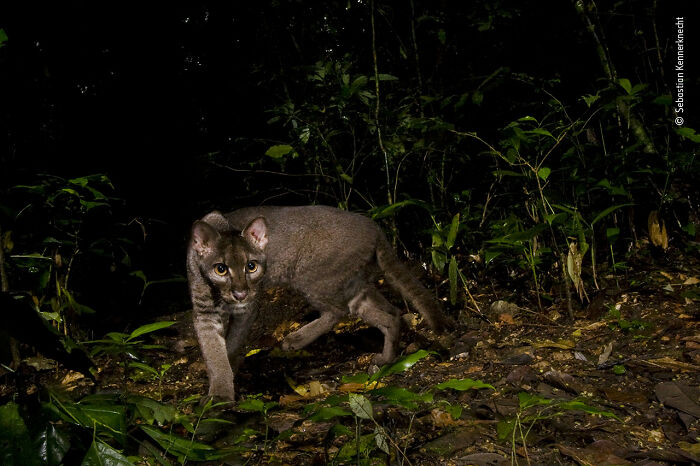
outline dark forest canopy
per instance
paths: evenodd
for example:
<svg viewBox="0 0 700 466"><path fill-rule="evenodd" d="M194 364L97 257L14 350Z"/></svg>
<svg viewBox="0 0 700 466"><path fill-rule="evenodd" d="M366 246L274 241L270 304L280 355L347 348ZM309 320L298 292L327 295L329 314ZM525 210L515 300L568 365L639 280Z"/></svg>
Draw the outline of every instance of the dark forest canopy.
<svg viewBox="0 0 700 466"><path fill-rule="evenodd" d="M22 253L43 252L50 248L81 250L101 238L122 235L132 246L146 243L146 256L118 257L113 239L105 251L117 265L135 260L151 276L182 272L181 254L191 220L214 208L225 210L247 205L322 203L372 213L377 219L388 218L409 250L427 252L426 233L432 236L433 262L441 271L450 256L441 237L459 213L460 247L467 253L486 252L487 262L505 252L518 256L520 247L492 241L520 232L534 237L550 229L546 269L566 251L567 238L576 238L583 251L610 228L626 241L635 241L651 210L681 235L695 236L697 151L692 98L685 102L685 125L675 125L677 16L684 14L683 4L651 1L605 2L409 2L353 1L308 2L304 1L236 2L178 6L48 2L39 8L20 2L4 6L0 25L6 37L0 49L3 132L0 146L3 229L12 231ZM79 212L84 246L46 246L46 238L72 242L50 228ZM691 59L686 62L687 89L698 88ZM83 197L64 189L79 186Z"/></svg>

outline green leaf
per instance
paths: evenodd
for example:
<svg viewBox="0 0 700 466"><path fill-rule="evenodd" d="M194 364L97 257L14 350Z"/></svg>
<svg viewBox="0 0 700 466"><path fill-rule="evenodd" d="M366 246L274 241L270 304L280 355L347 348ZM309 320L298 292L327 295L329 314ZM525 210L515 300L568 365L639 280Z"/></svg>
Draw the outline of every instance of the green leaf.
<svg viewBox="0 0 700 466"><path fill-rule="evenodd" d="M382 398L391 403L410 409L418 409L418 402L429 403L433 401L433 395L430 391L422 394L416 393L404 388L391 386L388 386L373 390L372 389L371 394Z"/></svg>
<svg viewBox="0 0 700 466"><path fill-rule="evenodd" d="M273 145L264 154L274 159L280 159L294 151L293 147L289 145Z"/></svg>
<svg viewBox="0 0 700 466"><path fill-rule="evenodd" d="M365 383L369 380L369 375L364 373L360 373L362 374L358 374L349 376L343 376L341 380L342 380L343 383Z"/></svg>
<svg viewBox="0 0 700 466"><path fill-rule="evenodd" d="M181 462L190 461L214 461L230 454L231 452L223 449L218 450L209 445L194 441L188 438L179 437L171 432L166 433L157 428L151 426L143 425L139 427L166 451L177 456Z"/></svg>
<svg viewBox="0 0 700 466"><path fill-rule="evenodd" d="M590 108L592 104L596 102L599 98L601 96L597 95L589 95L591 94L583 96L582 97L587 106Z"/></svg>
<svg viewBox="0 0 700 466"><path fill-rule="evenodd" d="M448 275L450 286L450 303L454 306L457 302L457 287L458 283L457 278L457 274L458 272L456 259L454 255L453 255L450 260L448 271Z"/></svg>
<svg viewBox="0 0 700 466"><path fill-rule="evenodd" d="M619 78L618 81L619 85L625 90L628 95L632 95L632 87L631 83L628 79L624 78Z"/></svg>
<svg viewBox="0 0 700 466"><path fill-rule="evenodd" d="M700 143L700 134L697 134L695 130L689 127L680 127L675 129L676 133L680 135L681 137L686 138L696 143Z"/></svg>
<svg viewBox="0 0 700 466"><path fill-rule="evenodd" d="M445 382L441 383L435 386L440 390L451 389L460 391L464 391L472 389L478 389L487 388L495 390L495 387L490 384L485 383L479 380L475 380L468 378L463 379L451 379Z"/></svg>
<svg viewBox="0 0 700 466"><path fill-rule="evenodd" d="M382 426L376 426L374 431L376 444L379 449L388 455L390 454L388 438L386 432Z"/></svg>
<svg viewBox="0 0 700 466"><path fill-rule="evenodd" d="M376 373L369 378L369 383L379 380L384 377L394 374L406 371L407 370L419 361L432 353L425 350L420 350L416 352L401 358L393 364L384 366Z"/></svg>
<svg viewBox="0 0 700 466"><path fill-rule="evenodd" d="M431 208L429 204L424 201L417 199L408 199L403 201L397 202L393 204L385 206L379 206L373 209L369 212L372 219L376 220L379 219L388 217L394 214L398 210L404 207L412 205L424 208L430 212Z"/></svg>
<svg viewBox="0 0 700 466"><path fill-rule="evenodd" d="M445 242L445 246L450 249L454 246L458 231L459 231L460 221L460 213L458 213L453 216L448 234Z"/></svg>
<svg viewBox="0 0 700 466"><path fill-rule="evenodd" d="M520 409L523 410L533 406L544 406L552 404L553 400L537 395L531 395L526 392L519 392L518 395Z"/></svg>
<svg viewBox="0 0 700 466"><path fill-rule="evenodd" d="M129 466L134 464L118 451L102 441L95 439L86 454L81 464L83 466Z"/></svg>
<svg viewBox="0 0 700 466"><path fill-rule="evenodd" d="M560 404L561 409L578 411L582 411L590 414L594 414L606 417L618 419L618 418L614 413L607 411L601 409L593 406L588 405L581 401L574 400Z"/></svg>
<svg viewBox="0 0 700 466"><path fill-rule="evenodd" d="M546 181L551 172L551 169L547 167L543 167L539 169L537 173L538 177Z"/></svg>
<svg viewBox="0 0 700 466"><path fill-rule="evenodd" d="M460 404L451 404L445 401L441 406L443 410L449 414L454 421L460 418L462 414L463 408Z"/></svg>
<svg viewBox="0 0 700 466"><path fill-rule="evenodd" d="M162 403L147 397L132 395L127 398L128 403L136 407L136 411L139 417L150 424L155 421L160 425L164 425L173 421L177 415L177 411L175 407L169 404Z"/></svg>
<svg viewBox="0 0 700 466"><path fill-rule="evenodd" d="M43 464L51 466L61 464L65 455L70 448L70 438L69 434L56 428L56 425L48 423L39 433L34 443L37 452L38 452Z"/></svg>
<svg viewBox="0 0 700 466"><path fill-rule="evenodd" d="M352 411L354 415L362 419L373 419L373 412L371 402L367 398L360 394L350 393L349 396L349 404Z"/></svg>
<svg viewBox="0 0 700 466"><path fill-rule="evenodd" d="M165 328L169 327L176 323L173 321L161 321L153 323L144 325L134 330L129 336L126 341L130 341L142 335L156 331Z"/></svg>
<svg viewBox="0 0 700 466"><path fill-rule="evenodd" d="M0 406L0 464L10 466L30 466L42 464L31 442L26 425L19 413L19 406L13 402Z"/></svg>
<svg viewBox="0 0 700 466"><path fill-rule="evenodd" d="M89 429L95 429L114 438L122 444L126 442L127 429L126 416L126 407L112 403L84 404L80 403L64 403L60 405L63 409L66 415L63 416L64 420L74 423Z"/></svg>
<svg viewBox="0 0 700 466"><path fill-rule="evenodd" d="M604 218L611 213L621 208L634 205L633 203L625 203L627 204L623 204L611 206L605 209L597 215L596 216L591 223L591 226L595 225L596 223Z"/></svg>
<svg viewBox="0 0 700 466"><path fill-rule="evenodd" d="M618 238L620 233L620 229L618 227L614 227L612 228L607 228L606 231L606 235L609 242L610 244L615 243Z"/></svg>
<svg viewBox="0 0 700 466"><path fill-rule="evenodd" d="M349 416L353 414L346 410L339 407L322 407L309 418L311 421L318 422L324 422L338 417Z"/></svg>
<svg viewBox="0 0 700 466"><path fill-rule="evenodd" d="M4 29L2 28L0 28L0 48L2 48L8 40L9 39Z"/></svg>

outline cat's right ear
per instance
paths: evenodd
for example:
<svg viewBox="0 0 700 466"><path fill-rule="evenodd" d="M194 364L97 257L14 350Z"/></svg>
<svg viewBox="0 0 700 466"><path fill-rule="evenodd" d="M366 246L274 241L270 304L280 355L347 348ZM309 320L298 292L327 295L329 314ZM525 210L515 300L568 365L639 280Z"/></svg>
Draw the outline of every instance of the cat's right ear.
<svg viewBox="0 0 700 466"><path fill-rule="evenodd" d="M201 257L205 256L211 253L220 235L209 223L202 220L198 220L193 225L192 230L191 241L190 243L193 250Z"/></svg>
<svg viewBox="0 0 700 466"><path fill-rule="evenodd" d="M201 221L205 222L212 226L215 229L221 231L227 231L233 229L229 223L224 216L220 212L215 210L211 212L202 218Z"/></svg>

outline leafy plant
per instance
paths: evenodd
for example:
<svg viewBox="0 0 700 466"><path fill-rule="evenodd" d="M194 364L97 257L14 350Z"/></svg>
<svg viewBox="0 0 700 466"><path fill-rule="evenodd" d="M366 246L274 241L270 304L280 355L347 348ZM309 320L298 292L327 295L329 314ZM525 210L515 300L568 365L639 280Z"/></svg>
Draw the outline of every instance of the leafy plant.
<svg viewBox="0 0 700 466"><path fill-rule="evenodd" d="M590 405L583 401L578 399L564 401L547 398L538 395L534 395L521 391L518 395L518 410L514 417L502 420L497 425L498 438L503 441L510 440L512 461L517 465L516 454L517 445L522 445L528 464L527 448L529 441L529 435L536 426L541 425L547 421L556 417L561 416L568 412L578 412L618 419L615 414Z"/></svg>

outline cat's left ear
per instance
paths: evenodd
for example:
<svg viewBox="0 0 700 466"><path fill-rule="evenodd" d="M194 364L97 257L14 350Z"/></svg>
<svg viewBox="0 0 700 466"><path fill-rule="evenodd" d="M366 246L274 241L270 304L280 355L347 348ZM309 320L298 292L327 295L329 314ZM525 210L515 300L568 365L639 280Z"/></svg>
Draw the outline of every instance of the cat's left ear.
<svg viewBox="0 0 700 466"><path fill-rule="evenodd" d="M252 246L262 251L266 246L268 242L268 230L266 222L263 217L258 217L250 222L241 234L245 240L249 242Z"/></svg>

